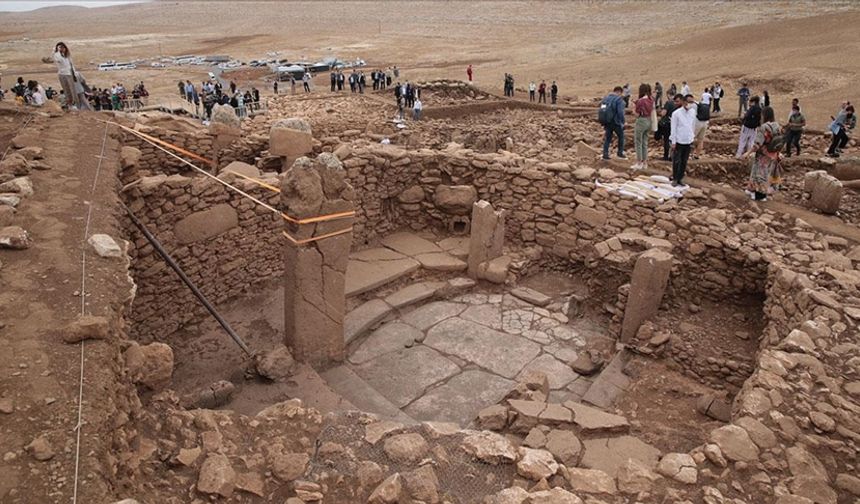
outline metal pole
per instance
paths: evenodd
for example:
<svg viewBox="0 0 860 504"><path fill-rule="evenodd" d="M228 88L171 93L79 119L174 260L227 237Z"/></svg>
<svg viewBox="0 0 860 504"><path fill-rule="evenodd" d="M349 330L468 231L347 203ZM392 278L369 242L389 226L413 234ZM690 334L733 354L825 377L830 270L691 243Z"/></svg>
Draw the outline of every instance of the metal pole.
<svg viewBox="0 0 860 504"><path fill-rule="evenodd" d="M220 315L199 290L191 281L175 261L164 249L160 243L143 225L126 205L122 202L120 203L128 214L132 221L156 250L204 306L207 310L218 322L225 331L248 356L252 357L254 355L244 342L233 330L227 322Z"/></svg>

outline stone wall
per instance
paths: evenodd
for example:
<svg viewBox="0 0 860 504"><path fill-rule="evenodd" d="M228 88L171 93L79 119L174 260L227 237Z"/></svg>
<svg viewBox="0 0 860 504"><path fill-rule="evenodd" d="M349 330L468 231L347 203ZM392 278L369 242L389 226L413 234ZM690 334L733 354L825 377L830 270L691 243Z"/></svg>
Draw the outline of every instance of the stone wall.
<svg viewBox="0 0 860 504"><path fill-rule="evenodd" d="M134 134L126 132L123 139L124 145L134 147L140 150L141 154L138 169L151 175L183 173L191 169L180 161ZM177 146L208 159L214 159L216 154L213 149L213 137L203 128L196 132L176 131L164 128L138 124L134 126L136 130ZM192 159L188 160L204 168L200 163Z"/></svg>
<svg viewBox="0 0 860 504"><path fill-rule="evenodd" d="M180 265L188 276L214 305L241 293L261 281L283 272L283 247L288 246L282 234L283 223L280 217L209 178L160 175L143 179L123 194L128 206ZM130 315L133 337L144 342L164 340L183 325L198 320L205 312L203 307L135 227L126 223L132 246L129 252L132 258L131 274L139 288ZM277 208L279 195L249 182L232 180L241 189Z"/></svg>

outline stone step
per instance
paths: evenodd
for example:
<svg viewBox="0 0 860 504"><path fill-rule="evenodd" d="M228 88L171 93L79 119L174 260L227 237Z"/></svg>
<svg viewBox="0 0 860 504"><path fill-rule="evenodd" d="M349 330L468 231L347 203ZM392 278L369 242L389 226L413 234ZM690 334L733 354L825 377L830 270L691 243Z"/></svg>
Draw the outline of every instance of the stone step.
<svg viewBox="0 0 860 504"><path fill-rule="evenodd" d="M383 418L407 424L417 423L414 419L402 411L354 372L345 364L326 371L320 374L332 389L362 411L378 415Z"/></svg>
<svg viewBox="0 0 860 504"><path fill-rule="evenodd" d="M591 404L600 408L607 408L611 406L617 397L629 387L630 383L630 378L623 373L623 369L628 359L628 354L627 350L620 350L613 358L610 362L600 373L583 396L583 402Z"/></svg>
<svg viewBox="0 0 860 504"><path fill-rule="evenodd" d="M389 314L393 311L393 307L381 299L373 299L360 305L345 315L344 322L344 341L347 346L354 340L365 333L381 321Z"/></svg>

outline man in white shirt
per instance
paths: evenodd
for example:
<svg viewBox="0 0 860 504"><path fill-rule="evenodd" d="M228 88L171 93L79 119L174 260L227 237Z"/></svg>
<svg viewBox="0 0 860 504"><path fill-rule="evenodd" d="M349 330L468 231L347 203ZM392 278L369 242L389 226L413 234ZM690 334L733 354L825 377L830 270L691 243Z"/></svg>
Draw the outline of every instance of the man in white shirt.
<svg viewBox="0 0 860 504"><path fill-rule="evenodd" d="M711 103L712 97L713 97L708 88L705 88L705 89L701 97L700 103L708 105L712 104Z"/></svg>
<svg viewBox="0 0 860 504"><path fill-rule="evenodd" d="M682 185L687 163L695 136L696 114L696 107L693 95L687 94L684 100L675 99L676 110L672 114L670 140L672 147L673 172L672 181L673 187Z"/></svg>
<svg viewBox="0 0 860 504"><path fill-rule="evenodd" d="M419 98L415 98L415 100L413 106L413 120L420 120L423 107L421 100Z"/></svg>
<svg viewBox="0 0 860 504"><path fill-rule="evenodd" d="M683 81L682 86L680 93L684 96L686 96L690 93L690 89L686 81Z"/></svg>

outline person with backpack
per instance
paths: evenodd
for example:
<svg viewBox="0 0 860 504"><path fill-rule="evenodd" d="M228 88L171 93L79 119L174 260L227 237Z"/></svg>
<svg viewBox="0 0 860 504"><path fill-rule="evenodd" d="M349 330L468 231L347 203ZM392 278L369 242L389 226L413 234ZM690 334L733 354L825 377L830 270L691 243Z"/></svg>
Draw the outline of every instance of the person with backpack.
<svg viewBox="0 0 860 504"><path fill-rule="evenodd" d="M780 188L781 176L780 153L784 145L784 140L782 136L779 124L775 121L773 108L764 106L761 110L761 125L757 130L752 149L746 153L745 157L754 156L751 165L749 178L746 191L754 201L766 201L769 193Z"/></svg>
<svg viewBox="0 0 860 504"><path fill-rule="evenodd" d="M676 95L667 100L661 112L661 117L658 123L658 129L655 135L655 140L663 140L663 153L662 160L666 161L670 161L670 150L671 116L675 109L681 106L683 99L682 95Z"/></svg>
<svg viewBox="0 0 860 504"><path fill-rule="evenodd" d="M651 89L650 85L644 83L639 85L639 97L635 103L635 110L637 118L634 124L634 143L637 161L631 168L635 170L640 169L647 169L648 139L650 135L652 122L652 113L654 110L654 102L651 96Z"/></svg>
<svg viewBox="0 0 860 504"><path fill-rule="evenodd" d="M713 111L715 115L720 114L721 112L720 101L724 94L724 92L719 82L716 82L712 89L713 103Z"/></svg>
<svg viewBox="0 0 860 504"><path fill-rule="evenodd" d="M791 157L791 149L793 145L796 149L796 155L800 156L800 141L804 127L806 126L806 120L800 109L799 104L796 103L792 105L792 112L788 119L785 144L786 150L786 157Z"/></svg>
<svg viewBox="0 0 860 504"><path fill-rule="evenodd" d="M698 160L703 151L705 138L709 127L710 113L710 103L711 95L706 88L703 94L700 102L696 103L695 143L693 158Z"/></svg>
<svg viewBox="0 0 860 504"><path fill-rule="evenodd" d="M738 117L742 117L742 114L746 114L748 111L748 105L750 101L750 97L751 93L746 83L742 83L742 87L737 91L737 95L739 99Z"/></svg>
<svg viewBox="0 0 860 504"><path fill-rule="evenodd" d="M830 126L830 130L833 134L833 138L830 146L827 152L827 156L836 158L840 157L842 149L844 149L849 140L849 133L855 129L856 125L856 118L854 106L849 104L837 114Z"/></svg>
<svg viewBox="0 0 860 504"><path fill-rule="evenodd" d="M756 95L749 100L750 105L743 119L741 131L736 156L739 159L751 149L755 140L756 131L761 123L761 116L762 110L759 104L759 98Z"/></svg>
<svg viewBox="0 0 860 504"><path fill-rule="evenodd" d="M601 102L598 114L598 120L603 125L605 133L604 139L602 159L609 160L609 148L611 144L613 133L618 139L618 144L617 157L620 159L626 159L624 152L624 134L623 130L625 118L624 117L624 101L622 98L623 88L617 85L611 94L607 95Z"/></svg>
<svg viewBox="0 0 860 504"><path fill-rule="evenodd" d="M672 145L672 157L673 163L672 186L682 186L687 164L695 137L695 129L697 110L694 96L689 94L683 97L682 107L674 111L671 117L671 126L670 141Z"/></svg>

